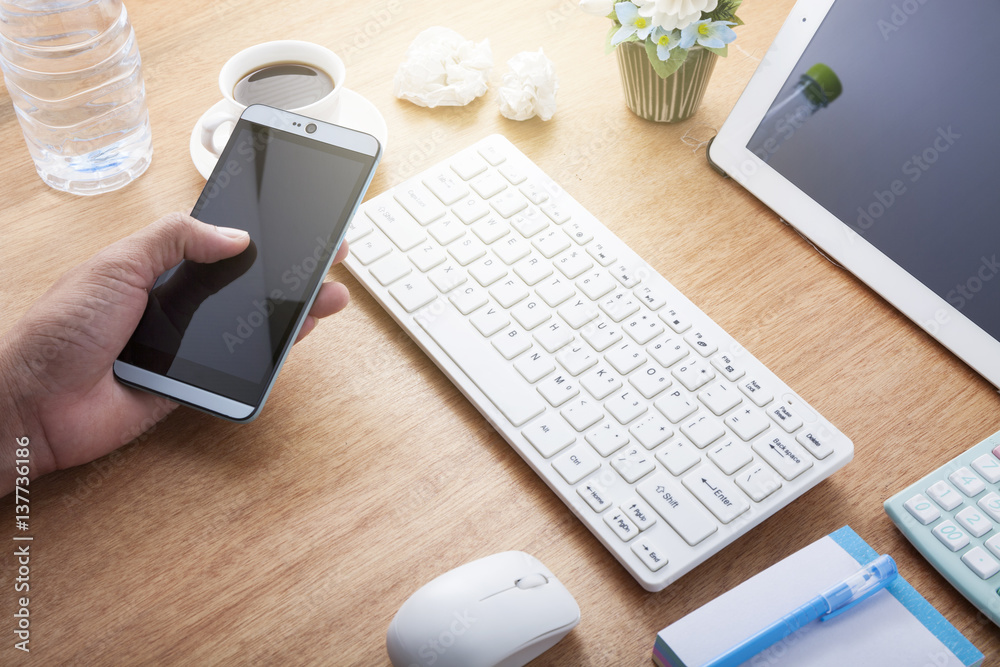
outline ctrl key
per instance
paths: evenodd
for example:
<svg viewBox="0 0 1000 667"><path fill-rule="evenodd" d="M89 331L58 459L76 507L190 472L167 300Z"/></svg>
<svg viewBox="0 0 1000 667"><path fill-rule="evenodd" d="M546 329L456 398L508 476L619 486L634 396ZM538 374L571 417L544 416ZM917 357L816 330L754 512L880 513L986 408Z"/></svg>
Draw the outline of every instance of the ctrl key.
<svg viewBox="0 0 1000 667"><path fill-rule="evenodd" d="M647 537L643 536L635 540L632 544L631 549L651 571L656 572L667 564L668 560L664 551L659 548L654 542Z"/></svg>

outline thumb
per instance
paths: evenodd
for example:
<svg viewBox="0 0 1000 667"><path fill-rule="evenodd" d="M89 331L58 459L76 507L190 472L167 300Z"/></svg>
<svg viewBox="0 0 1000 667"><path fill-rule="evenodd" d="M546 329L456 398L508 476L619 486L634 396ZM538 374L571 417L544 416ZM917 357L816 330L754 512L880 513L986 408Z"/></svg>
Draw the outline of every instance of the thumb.
<svg viewBox="0 0 1000 667"><path fill-rule="evenodd" d="M128 261L136 275L147 289L152 286L158 276L185 259L201 263L211 263L234 256L245 250L250 242L249 234L242 230L205 224L184 213L173 213L112 245L108 250L116 254L121 253Z"/></svg>

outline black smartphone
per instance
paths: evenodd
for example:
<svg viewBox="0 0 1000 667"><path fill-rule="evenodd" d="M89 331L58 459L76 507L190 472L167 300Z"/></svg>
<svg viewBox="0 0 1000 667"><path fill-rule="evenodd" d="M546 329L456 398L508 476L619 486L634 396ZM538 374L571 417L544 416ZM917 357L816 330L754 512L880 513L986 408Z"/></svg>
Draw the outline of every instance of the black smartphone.
<svg viewBox="0 0 1000 667"><path fill-rule="evenodd" d="M199 264L185 260L159 277L151 291L143 318L113 366L116 377L124 383L233 421L247 422L258 416L375 172L382 150L378 140L367 134L260 104L245 109L191 213L202 222L248 231L251 239L248 249L236 257L211 264Z"/></svg>

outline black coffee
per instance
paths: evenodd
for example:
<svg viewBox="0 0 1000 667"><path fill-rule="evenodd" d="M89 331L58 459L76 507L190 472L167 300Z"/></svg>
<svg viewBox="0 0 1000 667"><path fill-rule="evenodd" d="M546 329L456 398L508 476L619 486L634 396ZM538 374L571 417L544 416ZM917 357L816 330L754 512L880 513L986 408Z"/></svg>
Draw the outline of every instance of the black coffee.
<svg viewBox="0 0 1000 667"><path fill-rule="evenodd" d="M293 63L281 63L263 67L244 76L234 87L233 95L235 100L243 105L262 104L284 109L293 109L305 106L321 99L333 90L335 83L328 73L308 65Z"/></svg>

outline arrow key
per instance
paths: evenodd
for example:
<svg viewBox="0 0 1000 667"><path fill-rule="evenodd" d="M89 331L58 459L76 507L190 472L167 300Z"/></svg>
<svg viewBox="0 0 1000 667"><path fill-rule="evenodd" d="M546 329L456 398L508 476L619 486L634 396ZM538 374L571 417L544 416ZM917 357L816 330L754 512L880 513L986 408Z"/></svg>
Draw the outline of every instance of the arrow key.
<svg viewBox="0 0 1000 667"><path fill-rule="evenodd" d="M728 523L741 514L749 509L749 504L744 495L731 484L728 479L709 466L704 466L695 470L682 479L682 483L700 501L723 523Z"/></svg>

